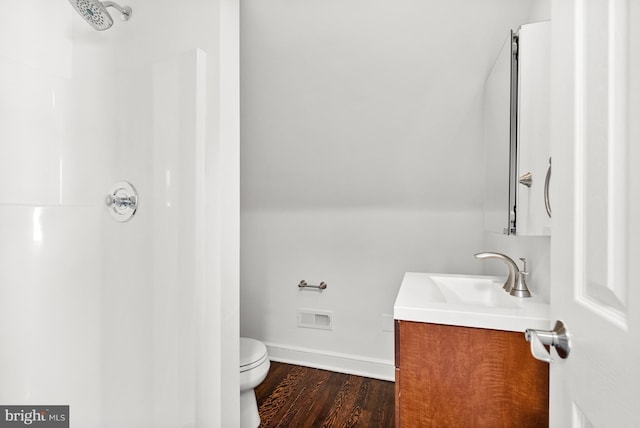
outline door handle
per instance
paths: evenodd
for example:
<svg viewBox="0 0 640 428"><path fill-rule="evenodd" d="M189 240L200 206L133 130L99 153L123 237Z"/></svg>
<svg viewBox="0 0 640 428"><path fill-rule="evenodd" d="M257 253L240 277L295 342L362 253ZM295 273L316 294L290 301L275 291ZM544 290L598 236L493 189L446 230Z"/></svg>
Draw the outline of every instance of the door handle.
<svg viewBox="0 0 640 428"><path fill-rule="evenodd" d="M551 218L552 217L551 208L549 197L549 190L551 175L551 156L549 159L549 166L546 175L545 179L544 192L544 198L545 208L549 218Z"/></svg>
<svg viewBox="0 0 640 428"><path fill-rule="evenodd" d="M544 330L526 329L525 334L526 340L531 343L531 350L532 354L536 359L550 363L552 360L551 355L544 346L551 346L555 348L558 355L563 359L567 358L570 352L570 338L563 321L556 321L555 325L553 330Z"/></svg>

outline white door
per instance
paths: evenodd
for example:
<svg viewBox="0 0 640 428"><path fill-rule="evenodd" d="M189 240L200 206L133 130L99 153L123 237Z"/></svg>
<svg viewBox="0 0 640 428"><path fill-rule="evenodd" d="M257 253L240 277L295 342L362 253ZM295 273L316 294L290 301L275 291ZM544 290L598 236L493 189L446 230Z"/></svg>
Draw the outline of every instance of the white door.
<svg viewBox="0 0 640 428"><path fill-rule="evenodd" d="M552 0L552 145L553 167L551 198L553 210L553 229L551 249L551 320L562 320L571 336L571 352L567 359L561 360L553 350L555 361L551 363L550 420L552 427L640 427L640 36L640 0Z"/></svg>

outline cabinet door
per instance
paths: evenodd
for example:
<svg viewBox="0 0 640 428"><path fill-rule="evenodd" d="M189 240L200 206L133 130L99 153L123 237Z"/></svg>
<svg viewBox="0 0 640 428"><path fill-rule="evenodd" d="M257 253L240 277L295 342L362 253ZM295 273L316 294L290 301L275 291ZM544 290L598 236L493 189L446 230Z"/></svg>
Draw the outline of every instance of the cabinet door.
<svg viewBox="0 0 640 428"><path fill-rule="evenodd" d="M522 26L519 31L518 64L519 84L518 97L518 172L520 179L528 172L531 176L530 187L519 183L516 202L517 210L517 235L551 235L551 219L547 212L545 201L550 184L544 187L550 166L550 22L541 22Z"/></svg>
<svg viewBox="0 0 640 428"><path fill-rule="evenodd" d="M442 427L520 427L548 427L548 389L549 369L548 364L533 359L523 333L403 321L399 321L396 340L398 346L396 380L397 384L396 411L397 428Z"/></svg>

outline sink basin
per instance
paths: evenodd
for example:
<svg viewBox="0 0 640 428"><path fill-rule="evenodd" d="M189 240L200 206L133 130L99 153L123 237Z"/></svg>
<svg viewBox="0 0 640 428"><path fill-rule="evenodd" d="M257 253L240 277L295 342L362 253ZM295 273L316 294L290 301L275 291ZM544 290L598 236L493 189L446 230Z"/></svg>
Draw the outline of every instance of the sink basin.
<svg viewBox="0 0 640 428"><path fill-rule="evenodd" d="M480 275L462 275L406 272L404 276L394 307L394 318L402 320L512 331L524 331L528 328L549 329L549 304L535 297L521 298L511 296L503 290L504 278Z"/></svg>
<svg viewBox="0 0 640 428"><path fill-rule="evenodd" d="M442 295L442 301L459 305L466 305L509 308L517 308L521 307L521 302L511 296L502 288L504 280L491 277L460 275L431 275L425 285L425 287L431 287L435 286Z"/></svg>

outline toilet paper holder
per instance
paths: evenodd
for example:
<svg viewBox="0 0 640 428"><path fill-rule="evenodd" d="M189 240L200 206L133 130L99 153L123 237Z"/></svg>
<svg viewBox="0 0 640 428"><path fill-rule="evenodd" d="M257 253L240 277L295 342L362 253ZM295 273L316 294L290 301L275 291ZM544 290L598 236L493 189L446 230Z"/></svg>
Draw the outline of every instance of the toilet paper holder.
<svg viewBox="0 0 640 428"><path fill-rule="evenodd" d="M531 343L531 351L533 356L537 359L542 361L551 362L552 360L551 356L544 346L554 346L559 357L563 359L567 358L571 350L570 338L566 328L563 322L558 320L556 322L553 330L544 330L526 329L525 334L526 340Z"/></svg>

